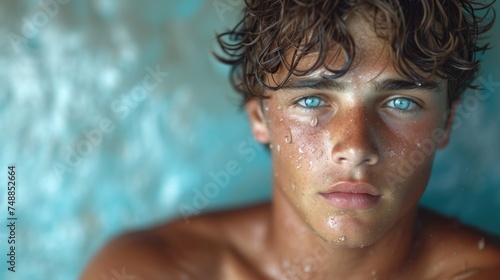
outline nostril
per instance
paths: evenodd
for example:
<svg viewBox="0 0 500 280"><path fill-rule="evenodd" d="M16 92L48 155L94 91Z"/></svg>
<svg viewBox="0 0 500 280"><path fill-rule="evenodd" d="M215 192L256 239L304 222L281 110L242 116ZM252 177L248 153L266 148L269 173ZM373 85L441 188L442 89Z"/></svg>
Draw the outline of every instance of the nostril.
<svg viewBox="0 0 500 280"><path fill-rule="evenodd" d="M332 159L335 163L340 164L350 164L356 166L364 164L369 165L375 165L378 161L378 156L376 152L370 149L355 149L352 148L348 149L342 149L334 150Z"/></svg>

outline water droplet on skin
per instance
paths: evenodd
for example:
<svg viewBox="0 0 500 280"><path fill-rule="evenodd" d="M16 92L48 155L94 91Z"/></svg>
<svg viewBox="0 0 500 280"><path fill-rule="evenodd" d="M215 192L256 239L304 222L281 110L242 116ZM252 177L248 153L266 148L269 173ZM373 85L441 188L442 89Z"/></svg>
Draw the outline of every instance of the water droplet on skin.
<svg viewBox="0 0 500 280"><path fill-rule="evenodd" d="M416 81L415 84L418 88L419 87L423 84L421 83Z"/></svg>
<svg viewBox="0 0 500 280"><path fill-rule="evenodd" d="M301 167L301 165L297 165L297 167L295 168L300 169Z"/></svg>
<svg viewBox="0 0 500 280"><path fill-rule="evenodd" d="M303 153L303 152L302 148L300 148L298 149L299 153Z"/></svg>
<svg viewBox="0 0 500 280"><path fill-rule="evenodd" d="M341 242L345 241L346 239L347 238L343 235L341 236L337 239Z"/></svg>
<svg viewBox="0 0 500 280"><path fill-rule="evenodd" d="M296 187L295 184L292 183L292 191L296 191Z"/></svg>
<svg viewBox="0 0 500 280"><path fill-rule="evenodd" d="M312 165L313 165L312 161L309 161L309 165L308 170L312 170Z"/></svg>
<svg viewBox="0 0 500 280"><path fill-rule="evenodd" d="M280 146L281 145L277 144L276 149L276 150L279 155L280 151Z"/></svg>
<svg viewBox="0 0 500 280"><path fill-rule="evenodd" d="M485 247L485 241L483 237L480 241L479 239L478 245L476 246L478 246L478 250L483 250Z"/></svg>
<svg viewBox="0 0 500 280"><path fill-rule="evenodd" d="M287 129L287 134L285 136L285 142L288 144L292 143L292 134L290 128Z"/></svg>
<svg viewBox="0 0 500 280"><path fill-rule="evenodd" d="M279 121L282 122L283 122L283 118L280 118Z"/></svg>
<svg viewBox="0 0 500 280"><path fill-rule="evenodd" d="M269 149L273 150L271 149L273 149L273 144L269 144Z"/></svg>
<svg viewBox="0 0 500 280"><path fill-rule="evenodd" d="M316 127L318 123L318 119L315 117L313 118L312 118L310 122L310 126L315 127Z"/></svg>
<svg viewBox="0 0 500 280"><path fill-rule="evenodd" d="M339 226L334 217L329 217L328 220L328 224L330 228L335 229L333 228L338 228Z"/></svg>
<svg viewBox="0 0 500 280"><path fill-rule="evenodd" d="M306 264L303 269L305 273L306 272L307 273L311 271L311 267L313 267L309 264Z"/></svg>
<svg viewBox="0 0 500 280"><path fill-rule="evenodd" d="M375 276L377 274L377 270L373 270L371 273L372 276Z"/></svg>

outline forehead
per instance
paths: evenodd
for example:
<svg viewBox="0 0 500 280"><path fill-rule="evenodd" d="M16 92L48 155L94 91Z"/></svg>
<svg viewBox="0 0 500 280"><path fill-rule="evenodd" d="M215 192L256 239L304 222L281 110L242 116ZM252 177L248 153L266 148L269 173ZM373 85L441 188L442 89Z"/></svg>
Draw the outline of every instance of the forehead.
<svg viewBox="0 0 500 280"><path fill-rule="evenodd" d="M351 59L349 69L343 77L354 77L370 73L375 77L383 72L391 73L394 76L398 75L391 57L390 45L383 39L378 37L371 24L364 19L360 14L355 14L346 21L349 30L353 40L355 50L354 55ZM346 53L340 44L336 42L331 42L327 52L324 64L314 71L308 71L317 61L320 56L319 51L310 52L301 57L293 73L288 77L289 67L282 65L279 70L275 73L266 77L268 82L273 86L277 86L285 80L292 82L305 76L314 77L318 77L322 75L331 75L345 67L348 60ZM291 49L286 52L284 57L286 65L292 65L300 54L300 50Z"/></svg>

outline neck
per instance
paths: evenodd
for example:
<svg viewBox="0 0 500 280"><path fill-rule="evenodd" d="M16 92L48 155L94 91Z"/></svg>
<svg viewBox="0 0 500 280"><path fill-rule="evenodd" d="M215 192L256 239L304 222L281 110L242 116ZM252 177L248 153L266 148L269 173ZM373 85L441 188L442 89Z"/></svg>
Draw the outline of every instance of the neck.
<svg viewBox="0 0 500 280"><path fill-rule="evenodd" d="M412 261L412 246L414 240L417 208L412 209L406 216L394 225L374 244L361 248L347 248L329 244L314 233L306 222L300 217L280 190L275 187L272 205L272 239L277 258L277 263L286 279L368 279L375 277L382 279L390 275L397 275L405 265Z"/></svg>

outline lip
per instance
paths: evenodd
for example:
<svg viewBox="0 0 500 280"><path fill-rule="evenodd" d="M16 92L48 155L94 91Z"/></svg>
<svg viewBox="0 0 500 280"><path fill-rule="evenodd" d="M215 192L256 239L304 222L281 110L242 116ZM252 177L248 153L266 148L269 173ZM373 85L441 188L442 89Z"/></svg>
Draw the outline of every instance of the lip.
<svg viewBox="0 0 500 280"><path fill-rule="evenodd" d="M339 182L325 192L318 193L330 204L336 207L344 209L361 210L370 209L377 205L380 200L381 196L380 192L375 187L370 184L362 182Z"/></svg>

